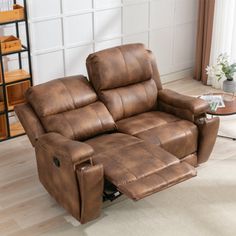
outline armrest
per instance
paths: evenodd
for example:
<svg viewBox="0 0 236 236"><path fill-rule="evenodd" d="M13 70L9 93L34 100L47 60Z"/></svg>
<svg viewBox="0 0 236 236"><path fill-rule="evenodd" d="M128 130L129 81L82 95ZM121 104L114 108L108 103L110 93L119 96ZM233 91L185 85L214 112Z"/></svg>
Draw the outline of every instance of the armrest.
<svg viewBox="0 0 236 236"><path fill-rule="evenodd" d="M28 136L30 141L33 146L35 146L36 141L41 135L45 134L45 131L39 119L32 108L29 104L23 104L15 106L14 110Z"/></svg>
<svg viewBox="0 0 236 236"><path fill-rule="evenodd" d="M94 152L90 146L84 143L71 140L57 133L48 133L39 137L35 145L39 179L46 189L56 200L64 208L74 217L82 223L85 223L98 217L99 217L101 211L104 181L103 165L94 165L89 161Z"/></svg>
<svg viewBox="0 0 236 236"><path fill-rule="evenodd" d="M220 121L219 117L215 117L210 119L204 118L200 118L202 119L197 120L196 124L198 127L199 132L199 136L198 141L199 139L198 150L198 164L200 164L206 162L209 158L214 146L216 141L217 135L219 128Z"/></svg>
<svg viewBox="0 0 236 236"><path fill-rule="evenodd" d="M85 143L80 142L71 140L57 133L48 133L39 137L36 146L38 146L46 150L56 157L56 156L64 158L70 161L75 164L79 164L88 160L89 160L94 153L94 151L92 147Z"/></svg>
<svg viewBox="0 0 236 236"><path fill-rule="evenodd" d="M185 118L189 120L194 121L194 118L206 113L209 108L209 104L205 101L199 98L192 97L184 95L182 95L173 91L166 89L164 89L159 91L159 96L158 94L159 102L159 107L165 111L181 117L181 118Z"/></svg>

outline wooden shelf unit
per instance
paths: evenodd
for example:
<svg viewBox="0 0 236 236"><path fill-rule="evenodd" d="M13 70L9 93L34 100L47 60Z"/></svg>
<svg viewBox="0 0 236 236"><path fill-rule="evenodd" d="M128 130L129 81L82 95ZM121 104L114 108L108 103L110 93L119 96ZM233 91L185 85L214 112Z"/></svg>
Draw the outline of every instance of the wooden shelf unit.
<svg viewBox="0 0 236 236"><path fill-rule="evenodd" d="M4 98L3 91L2 87L0 87L0 114L4 112L5 108Z"/></svg>
<svg viewBox="0 0 236 236"><path fill-rule="evenodd" d="M32 73L30 52L29 35L28 21L27 8L27 0L23 0L23 6L18 5L16 0L14 0L14 6L12 11L0 12L0 25L13 24L16 30L16 35L10 35L8 36L0 35L1 40L0 41L1 45L0 46L0 142L19 136L25 133L23 128L17 118L14 112L14 106L25 102L24 94L29 87L33 85L32 78ZM6 56L16 54L18 59L18 68L15 70L5 71L3 60ZM18 27L20 22L24 23L26 34L26 45L22 45L20 38L20 31L22 27ZM27 53L28 59L28 72L23 68L22 61L22 53Z"/></svg>
<svg viewBox="0 0 236 236"><path fill-rule="evenodd" d="M5 72L5 82L6 84L14 82L18 82L18 81L26 79L31 77L29 73L22 69L16 69L18 70L8 71L10 72Z"/></svg>
<svg viewBox="0 0 236 236"><path fill-rule="evenodd" d="M7 103L8 111L12 111L13 110L15 105L21 104L25 102L25 98L24 95L26 91L30 86L30 81L24 81L26 82L13 83L15 84L7 85L6 87L6 91Z"/></svg>
<svg viewBox="0 0 236 236"><path fill-rule="evenodd" d="M0 115L0 140L5 140L8 136L7 129L6 116L7 115L4 114Z"/></svg>
<svg viewBox="0 0 236 236"><path fill-rule="evenodd" d="M18 4L16 4L16 1L14 1L13 10L8 11L4 11L0 12L0 23L3 24L7 24L12 22L21 20L25 20L26 16L25 13L25 9L23 9L27 6L24 4L24 7Z"/></svg>

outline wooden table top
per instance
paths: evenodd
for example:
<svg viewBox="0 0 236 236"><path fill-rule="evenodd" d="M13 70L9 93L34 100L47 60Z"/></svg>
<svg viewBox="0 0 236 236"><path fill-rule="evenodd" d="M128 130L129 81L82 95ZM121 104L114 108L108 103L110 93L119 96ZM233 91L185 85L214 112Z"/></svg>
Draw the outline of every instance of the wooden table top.
<svg viewBox="0 0 236 236"><path fill-rule="evenodd" d="M224 99L224 96L227 96L228 98L232 98L232 101L226 101L224 100L224 104L225 102L225 107L223 108L219 108L215 111L211 111L210 109L207 113L208 114L220 116L223 116L232 115L236 114L236 96L231 95L222 93L214 93L211 95L221 95L223 99Z"/></svg>

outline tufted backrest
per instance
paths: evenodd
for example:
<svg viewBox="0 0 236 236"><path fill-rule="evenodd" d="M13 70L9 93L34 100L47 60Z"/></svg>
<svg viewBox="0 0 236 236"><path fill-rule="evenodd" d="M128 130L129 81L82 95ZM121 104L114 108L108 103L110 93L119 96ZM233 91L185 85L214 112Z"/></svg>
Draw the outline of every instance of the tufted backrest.
<svg viewBox="0 0 236 236"><path fill-rule="evenodd" d="M27 91L26 96L27 101L29 102L38 116L47 132L57 132L68 138L81 141L105 132L115 130L115 124L113 119L109 112L102 102L98 101L97 96L87 79L82 76L74 76L55 80L39 85L32 87Z"/></svg>
<svg viewBox="0 0 236 236"><path fill-rule="evenodd" d="M115 121L154 109L156 106L157 101L158 89L161 89L161 85L158 71L156 67L155 60L151 52L145 49L144 45L140 44L129 44L104 50L102 51L91 54L87 59L87 68L90 79L99 97L105 104L112 115Z"/></svg>

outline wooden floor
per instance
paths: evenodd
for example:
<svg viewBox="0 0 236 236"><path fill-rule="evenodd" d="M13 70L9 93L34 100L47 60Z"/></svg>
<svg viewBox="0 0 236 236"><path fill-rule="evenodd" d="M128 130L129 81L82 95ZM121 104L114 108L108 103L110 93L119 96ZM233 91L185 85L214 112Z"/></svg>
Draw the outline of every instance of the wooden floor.
<svg viewBox="0 0 236 236"><path fill-rule="evenodd" d="M195 182L188 181L175 187L136 203L126 199L121 202L115 203L111 206L105 208L101 218L94 222L82 226L65 212L47 193L38 181L34 150L31 146L26 136L5 142L0 143L0 236L11 235L11 236L62 235L89 235L93 236L102 235L157 235L173 235L177 232L181 233L176 235L191 235L186 232L198 232L195 228L195 223L191 224L183 231L177 227L182 224L177 222L176 215L185 218L185 206L180 209L175 208L181 204L181 199L190 194L189 199L193 200L198 188L195 186L196 192L191 193L189 189L194 186L194 183L201 185L201 179ZM215 161L235 157L236 153L235 142L225 139L218 138L216 146L212 155L212 160L205 164L200 169L200 174L204 177L204 169L208 166L212 167ZM185 94L194 95L198 95L209 92L215 91L209 87L204 86L200 83L189 78L165 84L165 87ZM195 200L196 202L201 201L209 204L208 197L214 199L214 193L208 196L203 195L206 189ZM174 213L172 225L172 231L170 231L169 222L172 218L172 211L174 209L180 212ZM226 224L228 231L222 235L226 236L231 235L229 230L231 226ZM171 201L172 197L176 191L176 200ZM221 235L216 233L209 234L197 234L200 235ZM214 232L214 227L211 229L207 228L208 232ZM171 207L173 201L177 201L175 205ZM152 202L156 202L155 206L151 206ZM211 175L214 176L214 168L213 170ZM163 222L159 227L158 222ZM224 187L222 191L228 191ZM131 221L136 225L130 225ZM154 210L156 205L157 209L154 213ZM149 222L157 222L153 224ZM158 230L162 230L161 234ZM186 216L188 218L191 214Z"/></svg>

